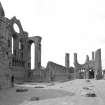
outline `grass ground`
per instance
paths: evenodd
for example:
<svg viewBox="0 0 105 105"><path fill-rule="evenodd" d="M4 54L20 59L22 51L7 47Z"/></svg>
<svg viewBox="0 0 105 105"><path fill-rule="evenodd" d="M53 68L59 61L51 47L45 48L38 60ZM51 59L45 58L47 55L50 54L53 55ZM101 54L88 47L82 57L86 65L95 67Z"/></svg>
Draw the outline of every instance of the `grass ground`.
<svg viewBox="0 0 105 105"><path fill-rule="evenodd" d="M0 91L0 105L105 105L105 94L104 96L105 90L105 80L90 80L88 81L80 79L76 79L78 80L69 81L61 83L60 82L50 83L30 83L20 84L16 84L14 88L8 88L10 89ZM26 89L29 91L17 92L15 91L18 89L22 90ZM95 93L95 97L94 95Z"/></svg>

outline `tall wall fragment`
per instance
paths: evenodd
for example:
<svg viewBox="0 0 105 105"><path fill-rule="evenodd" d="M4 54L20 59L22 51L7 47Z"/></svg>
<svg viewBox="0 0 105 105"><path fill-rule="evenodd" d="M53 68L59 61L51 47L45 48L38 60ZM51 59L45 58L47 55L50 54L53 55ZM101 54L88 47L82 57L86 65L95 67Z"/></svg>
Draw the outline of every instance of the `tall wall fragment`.
<svg viewBox="0 0 105 105"><path fill-rule="evenodd" d="M101 54L101 49L98 49L95 53L95 78L97 79L101 79L102 77L102 67Z"/></svg>
<svg viewBox="0 0 105 105"><path fill-rule="evenodd" d="M11 72L9 68L9 66L11 62L10 63L11 55L10 50L11 52L10 47L10 43L9 39L10 39L9 35L10 33L8 29L8 21L9 21L5 16L4 11L0 2L0 88L7 88L11 86L10 79L11 81Z"/></svg>

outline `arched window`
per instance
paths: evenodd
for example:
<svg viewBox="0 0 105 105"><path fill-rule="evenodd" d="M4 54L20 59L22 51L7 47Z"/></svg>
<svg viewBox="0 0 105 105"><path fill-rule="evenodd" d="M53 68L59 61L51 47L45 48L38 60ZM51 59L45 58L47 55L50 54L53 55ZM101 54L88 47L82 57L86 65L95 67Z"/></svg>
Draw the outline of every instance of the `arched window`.
<svg viewBox="0 0 105 105"><path fill-rule="evenodd" d="M21 42L19 40L19 49L21 49Z"/></svg>
<svg viewBox="0 0 105 105"><path fill-rule="evenodd" d="M31 48L31 70L35 69L35 45L36 44L32 43Z"/></svg>
<svg viewBox="0 0 105 105"><path fill-rule="evenodd" d="M16 33L20 33L20 30L17 24L15 22L13 25L13 28Z"/></svg>

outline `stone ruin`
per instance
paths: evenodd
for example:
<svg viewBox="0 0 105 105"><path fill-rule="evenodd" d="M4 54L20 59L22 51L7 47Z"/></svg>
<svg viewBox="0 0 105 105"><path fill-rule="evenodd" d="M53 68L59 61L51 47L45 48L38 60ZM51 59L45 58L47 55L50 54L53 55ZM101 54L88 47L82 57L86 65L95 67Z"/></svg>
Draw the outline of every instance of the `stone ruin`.
<svg viewBox="0 0 105 105"><path fill-rule="evenodd" d="M30 48L31 50L31 44L34 43L35 45L35 68L34 68L37 72L41 67L41 37L39 36L32 37L28 37L28 33L23 30L20 20L19 20L15 17L14 17L11 19L6 18L5 15L4 11L0 2L0 59L0 85L1 87L5 85L9 84L11 79L11 76L14 75L15 79L16 80L20 80L27 81L29 74L29 72L31 68L31 57L30 52L31 54ZM15 23L18 26L19 30L19 32L16 31L14 27ZM6 86L7 87L11 85Z"/></svg>
<svg viewBox="0 0 105 105"><path fill-rule="evenodd" d="M93 51L92 54L92 58L93 59L89 60L89 56L87 54L86 59L86 60L84 64L79 64L77 59L77 55L75 52L74 57L74 61L75 71L74 69L75 74L75 78L84 78L89 79L90 78L101 79L102 77L102 69L101 54L101 49L99 49L95 52L95 56Z"/></svg>
<svg viewBox="0 0 105 105"><path fill-rule="evenodd" d="M77 60L77 55L75 52L74 57L74 66L76 67L70 67L69 62L69 55L70 54L66 53L65 58L65 66L60 65L55 63L51 61L48 62L47 67L43 69L41 65L41 39L43 39L39 36L29 37L27 32L23 30L20 20L19 20L15 17L14 17L11 19L9 19L5 17L5 13L2 7L1 2L0 5L0 88L6 88L11 86L11 76L13 75L15 78L15 82L22 81L38 81L36 82L50 81L67 80L77 78L91 78L92 71L94 75L93 78L97 78L98 79L102 78L101 56L101 49L97 50L94 58L94 53L92 53L92 60L89 60L89 58L87 55L87 59L85 63L86 64L79 64ZM33 42L35 45L35 65L34 63L35 67L34 70L31 70L31 46ZM15 23L18 26L19 30L19 32L16 31L14 27ZM84 72L80 70L84 69ZM90 74L90 70L91 68L91 72Z"/></svg>

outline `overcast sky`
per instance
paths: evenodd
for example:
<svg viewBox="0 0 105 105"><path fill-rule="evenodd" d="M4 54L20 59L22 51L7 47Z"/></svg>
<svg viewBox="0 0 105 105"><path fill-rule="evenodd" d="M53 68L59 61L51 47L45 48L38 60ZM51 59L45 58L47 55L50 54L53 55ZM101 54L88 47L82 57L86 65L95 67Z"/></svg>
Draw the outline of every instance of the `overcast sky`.
<svg viewBox="0 0 105 105"><path fill-rule="evenodd" d="M29 36L33 36L38 35L42 37L42 66L46 66L47 62L49 61L53 61L62 65L65 65L65 52L70 53L70 64L72 67L73 63L73 53L76 52L78 53L78 59L79 63L84 63L86 59L86 55L88 54L91 60L91 51L95 51L99 48L101 48L102 52L102 60L103 68L105 68L105 0L1 0L3 6L5 11L6 17L11 18L15 16L20 20L24 30L28 32Z"/></svg>

